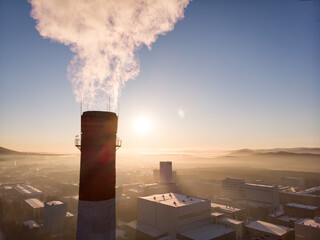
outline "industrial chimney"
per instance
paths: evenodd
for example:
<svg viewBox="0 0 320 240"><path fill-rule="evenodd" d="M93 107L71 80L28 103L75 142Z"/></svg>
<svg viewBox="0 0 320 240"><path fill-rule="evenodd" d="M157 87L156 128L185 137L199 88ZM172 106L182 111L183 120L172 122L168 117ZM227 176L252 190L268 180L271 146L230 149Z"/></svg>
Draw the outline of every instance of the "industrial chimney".
<svg viewBox="0 0 320 240"><path fill-rule="evenodd" d="M116 114L112 112L92 111L87 111L82 114L81 119L81 146L76 144L81 151L80 179L79 190L78 221L77 219L77 240L106 239L115 239L115 167L116 149L119 145L117 143L117 128L118 118Z"/></svg>

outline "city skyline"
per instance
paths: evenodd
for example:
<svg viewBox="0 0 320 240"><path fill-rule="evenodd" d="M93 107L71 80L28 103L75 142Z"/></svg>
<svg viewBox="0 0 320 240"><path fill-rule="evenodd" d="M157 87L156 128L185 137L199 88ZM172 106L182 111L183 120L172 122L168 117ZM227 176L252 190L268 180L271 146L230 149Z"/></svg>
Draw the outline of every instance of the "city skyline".
<svg viewBox="0 0 320 240"><path fill-rule="evenodd" d="M120 151L130 150L193 149L228 149L251 148L301 147L320 147L320 94L320 71L318 67L320 60L319 3L311 1L263 1L259 2L245 1L214 1L210 2L192 1L185 10L184 19L177 22L174 29L154 42L150 51L144 45L137 53L140 64L140 73L136 79L128 81L122 91L119 100L120 107L115 109L119 116L119 130L118 135L123 141L124 146ZM1 113L0 126L0 146L20 151L77 153L78 151L73 145L74 136L80 134L80 104L76 102L66 71L73 55L68 47L41 37L35 28L35 21L30 17L31 5L27 2L19 1L1 2L0 78L0 109ZM87 110L84 104L82 110Z"/></svg>

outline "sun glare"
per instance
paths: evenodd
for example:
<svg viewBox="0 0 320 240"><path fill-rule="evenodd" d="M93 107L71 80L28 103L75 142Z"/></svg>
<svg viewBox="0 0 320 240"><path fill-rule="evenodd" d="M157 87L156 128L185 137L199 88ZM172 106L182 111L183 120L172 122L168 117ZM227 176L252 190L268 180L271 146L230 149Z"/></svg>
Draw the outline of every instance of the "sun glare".
<svg viewBox="0 0 320 240"><path fill-rule="evenodd" d="M138 133L143 134L149 131L151 126L149 119L145 117L141 117L137 119L136 118L134 125L135 130L138 132Z"/></svg>

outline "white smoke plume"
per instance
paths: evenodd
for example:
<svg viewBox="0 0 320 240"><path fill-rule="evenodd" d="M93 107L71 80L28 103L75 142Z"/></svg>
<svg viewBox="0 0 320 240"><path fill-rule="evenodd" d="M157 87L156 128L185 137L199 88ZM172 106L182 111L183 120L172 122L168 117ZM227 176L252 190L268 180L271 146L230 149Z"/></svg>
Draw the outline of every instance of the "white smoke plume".
<svg viewBox="0 0 320 240"><path fill-rule="evenodd" d="M82 101L92 107L106 105L110 96L111 104L115 107L121 89L128 80L133 79L139 74L139 62L134 53L143 45L148 46L149 50L159 34L163 34L174 29L174 24L184 17L184 11L190 0L29 0L32 6L31 15L36 21L36 28L42 37L68 45L75 54L68 68L69 77L73 85L73 90L77 101Z"/></svg>

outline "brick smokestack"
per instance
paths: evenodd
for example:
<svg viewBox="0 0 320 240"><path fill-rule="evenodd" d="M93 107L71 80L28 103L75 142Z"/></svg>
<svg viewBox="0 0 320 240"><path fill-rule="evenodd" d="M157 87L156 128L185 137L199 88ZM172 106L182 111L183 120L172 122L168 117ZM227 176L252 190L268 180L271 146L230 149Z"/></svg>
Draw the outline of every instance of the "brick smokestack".
<svg viewBox="0 0 320 240"><path fill-rule="evenodd" d="M81 117L81 159L80 174L79 197L77 232L77 240L83 240L106 239L111 240L115 239L115 170L116 148L117 130L118 118L116 114L112 112L92 111L86 111Z"/></svg>

